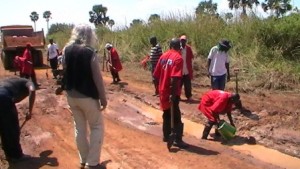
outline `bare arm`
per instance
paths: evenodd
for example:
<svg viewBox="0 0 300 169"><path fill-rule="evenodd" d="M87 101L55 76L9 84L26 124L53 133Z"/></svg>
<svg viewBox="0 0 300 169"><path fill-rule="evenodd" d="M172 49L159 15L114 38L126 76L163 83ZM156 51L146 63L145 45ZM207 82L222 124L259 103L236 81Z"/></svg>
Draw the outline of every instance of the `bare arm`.
<svg viewBox="0 0 300 169"><path fill-rule="evenodd" d="M209 72L211 61L211 59L208 59L207 64L207 76L210 77L210 72Z"/></svg>
<svg viewBox="0 0 300 169"><path fill-rule="evenodd" d="M29 110L27 114L26 113L26 118L29 119L31 118L33 107L35 100L35 87L33 83L31 82L30 81L27 85L29 92L29 98L28 96L29 100Z"/></svg>
<svg viewBox="0 0 300 169"><path fill-rule="evenodd" d="M230 81L230 74L229 67L229 63L225 63L225 66L227 70L227 81Z"/></svg>
<svg viewBox="0 0 300 169"><path fill-rule="evenodd" d="M228 113L227 111L227 115L231 125L234 126L235 126L233 122L232 116L230 110Z"/></svg>
<svg viewBox="0 0 300 169"><path fill-rule="evenodd" d="M99 60L96 54L95 53L91 61L91 65L93 77L94 82L97 88L98 93L100 101L101 101L101 106L102 104L103 108L106 108L107 104L107 101L105 92L103 79L101 74L99 64Z"/></svg>

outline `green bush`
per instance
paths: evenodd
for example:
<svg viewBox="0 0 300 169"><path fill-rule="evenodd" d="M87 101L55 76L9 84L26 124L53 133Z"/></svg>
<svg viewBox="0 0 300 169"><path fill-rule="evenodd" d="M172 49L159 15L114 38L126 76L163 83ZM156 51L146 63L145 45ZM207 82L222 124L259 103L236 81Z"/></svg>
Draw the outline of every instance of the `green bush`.
<svg viewBox="0 0 300 169"><path fill-rule="evenodd" d="M156 36L164 52L169 48L168 43L171 38L186 34L188 38L188 42L192 47L196 57L198 57L197 62L204 62L202 63L196 63L197 67L194 74L203 75L201 72L207 56L212 46L216 45L220 39L226 38L230 40L233 46L229 53L231 57L231 67L240 67L243 71L243 83L250 87L252 83L263 84L258 86L273 89L290 89L299 83L300 75L300 61L299 57L300 53L300 14L294 14L277 19L271 18L263 19L253 16L236 21L226 22L220 17L199 15L197 16L186 14L186 15L170 13L168 16L161 16L161 20L158 20L150 24L137 24L130 27L126 27L113 30L103 27L96 28L96 32L99 39L99 50L103 52L105 43L110 42L115 46L123 62L140 62L150 51L149 36ZM64 32L57 32L51 35L58 41L65 44L65 38L70 37ZM272 78L264 78L270 76L271 73Z"/></svg>

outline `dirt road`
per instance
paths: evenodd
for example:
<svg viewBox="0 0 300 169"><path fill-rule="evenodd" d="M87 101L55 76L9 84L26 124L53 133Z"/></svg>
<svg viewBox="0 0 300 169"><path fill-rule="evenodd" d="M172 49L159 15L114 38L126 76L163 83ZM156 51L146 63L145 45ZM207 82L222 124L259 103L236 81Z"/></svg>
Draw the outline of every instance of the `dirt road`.
<svg viewBox="0 0 300 169"><path fill-rule="evenodd" d="M154 169L159 168L163 169L200 168L209 168L213 169L220 168L225 169L240 168L247 169L260 168L264 169L269 168L294 168L294 166L300 166L300 160L291 157L293 164L284 166L260 160L245 152L236 150L231 146L222 144L217 141L202 141L189 132L195 130L197 134L202 131L192 127L185 133L184 140L192 145L188 150L182 150L173 148L172 152L168 152L166 145L162 140L161 131L160 110L158 110L158 98L151 96L152 89L150 85L122 79L124 80L118 85L114 85L110 84L110 77L108 73L104 73L107 92L109 100L109 107L104 111L105 123L105 138L101 157L101 161L110 169L122 169L141 168ZM74 135L72 115L68 110L68 106L64 95L55 95L54 92L56 86L54 80L50 78L46 79L45 74L45 70L37 70L38 80L42 83L41 89L37 90L37 96L32 118L23 125L21 129L21 142L24 152L33 156L30 160L25 161L14 164L8 164L4 159L2 151L0 155L0 169L46 169L50 168L69 169L74 169L79 167L79 160L74 140ZM195 104L181 103L184 116L191 117L188 112L193 113L198 101L195 96ZM21 113L27 108L27 99L17 105L20 112L20 124L24 123L24 115ZM13 72L9 72L1 70L0 76L14 76ZM238 139L237 143L246 144Z"/></svg>

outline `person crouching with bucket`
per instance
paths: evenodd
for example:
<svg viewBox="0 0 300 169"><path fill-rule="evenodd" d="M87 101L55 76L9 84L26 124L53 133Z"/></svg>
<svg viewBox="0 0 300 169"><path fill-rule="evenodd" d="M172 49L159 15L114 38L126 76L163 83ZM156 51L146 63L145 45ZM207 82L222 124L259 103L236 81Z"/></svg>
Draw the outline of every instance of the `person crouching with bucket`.
<svg viewBox="0 0 300 169"><path fill-rule="evenodd" d="M239 94L232 93L220 90L211 90L206 93L202 96L201 101L198 107L199 110L206 116L208 120L205 125L201 139L207 139L211 129L214 125L217 127L215 130L215 137L220 137L221 135L227 140L231 139L234 136L235 132L235 126L232 119L231 113L233 105L234 103L236 107L240 107L240 98ZM227 114L231 126L223 120L220 120L219 114ZM220 130L218 130L218 127L219 127Z"/></svg>

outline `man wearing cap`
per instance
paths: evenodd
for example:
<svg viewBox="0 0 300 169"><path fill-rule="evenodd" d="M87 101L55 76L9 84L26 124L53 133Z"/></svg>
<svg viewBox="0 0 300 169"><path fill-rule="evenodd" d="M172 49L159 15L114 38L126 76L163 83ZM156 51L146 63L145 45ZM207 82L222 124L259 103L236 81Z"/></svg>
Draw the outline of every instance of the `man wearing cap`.
<svg viewBox="0 0 300 169"><path fill-rule="evenodd" d="M122 65L117 51L113 46L111 43L107 43L105 46L105 47L109 52L109 56L107 61L109 65L111 74L113 79L113 82L111 83L115 83L113 84L120 82L121 80L119 76L119 74L118 72L122 70Z"/></svg>
<svg viewBox="0 0 300 169"><path fill-rule="evenodd" d="M186 35L182 35L180 38L181 44L181 55L183 59L183 70L182 72L183 74L181 82L181 87L184 86L185 95L187 99L187 101L191 101L192 99L192 89L191 80L193 79L193 75L192 60L194 57L192 50L190 46L185 43L187 43L187 39Z"/></svg>
<svg viewBox="0 0 300 169"><path fill-rule="evenodd" d="M225 89L226 77L226 73L227 75L227 81L230 81L229 62L229 56L227 52L231 47L230 42L227 40L221 40L217 46L212 47L208 56L207 68L208 70L208 75L211 79L211 87L214 91L216 89L223 90Z"/></svg>
<svg viewBox="0 0 300 169"><path fill-rule="evenodd" d="M157 38L155 36L151 36L153 37L150 37L150 42L152 46L151 47L149 60L151 64L149 65L151 66L150 69L152 76L152 81L154 85L155 89L154 95L152 96L157 96L159 94L158 87L158 79L156 79L153 75L154 70L161 55L162 55L162 51L161 47L157 42Z"/></svg>
<svg viewBox="0 0 300 169"><path fill-rule="evenodd" d="M206 116L208 120L203 131L202 138L203 139L207 139L207 138L212 127L215 125L217 126L220 121L220 119L219 115L222 114L227 114L229 120L231 125L235 126L232 119L231 113L233 104L235 104L237 108L238 107L240 102L240 98L239 94L231 93L220 90L211 90L203 95L201 99L201 101L198 107L199 110ZM217 129L215 131L215 136L220 136L220 135Z"/></svg>
<svg viewBox="0 0 300 169"><path fill-rule="evenodd" d="M173 106L174 126L176 136L174 145L180 148L188 148L189 145L182 140L183 134L184 126L181 119L181 112L179 107L179 103L181 91L180 83L182 76L183 60L180 54L180 40L177 38L173 38L170 42L170 50L166 51L160 58L155 69L153 74L155 78L159 79L159 88L160 106L163 111L163 141L166 142L170 139L171 129L171 106Z"/></svg>

